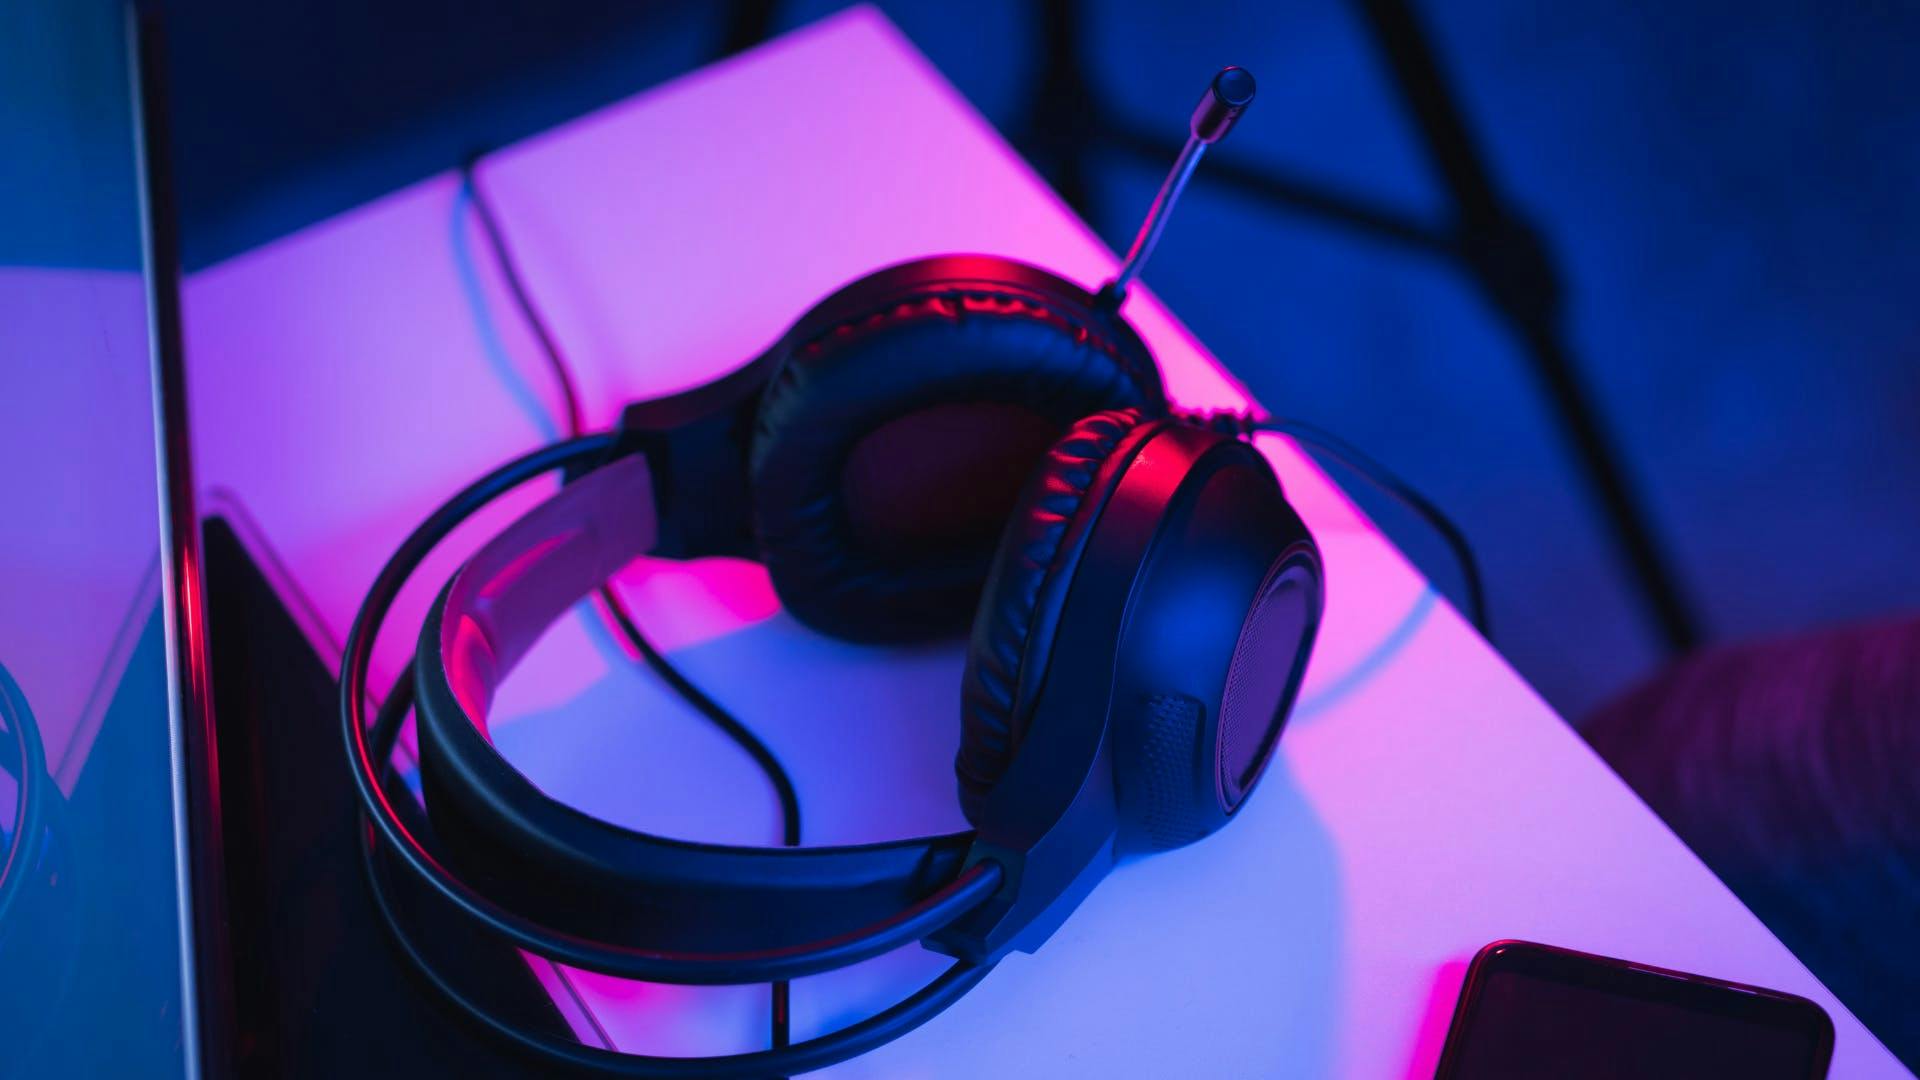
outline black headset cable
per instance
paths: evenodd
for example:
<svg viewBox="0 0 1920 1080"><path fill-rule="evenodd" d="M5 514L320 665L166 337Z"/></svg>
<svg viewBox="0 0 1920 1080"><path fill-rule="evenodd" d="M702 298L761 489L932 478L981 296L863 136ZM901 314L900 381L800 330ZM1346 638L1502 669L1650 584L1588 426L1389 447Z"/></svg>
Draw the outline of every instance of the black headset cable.
<svg viewBox="0 0 1920 1080"><path fill-rule="evenodd" d="M670 688L749 755L774 788L781 810L783 845L791 847L801 846L801 812L796 790L791 776L768 745L673 664L643 632L625 603L610 583L603 583L596 594L606 620L637 655ZM561 395L565 435L572 440L583 435L583 414L576 378L542 312L533 299L492 204L477 178L478 155L471 155L461 162L461 180L516 308L536 340ZM771 985L771 1041L776 1049L790 1045L790 983L780 980Z"/></svg>
<svg viewBox="0 0 1920 1080"><path fill-rule="evenodd" d="M1480 565L1463 530L1437 504L1388 467L1345 440L1313 424L1288 418L1222 412L1200 417L1217 430L1246 437L1261 431L1283 434L1310 452L1326 457L1364 479L1418 517L1445 543L1460 572L1468 618L1477 631L1490 642L1492 635Z"/></svg>

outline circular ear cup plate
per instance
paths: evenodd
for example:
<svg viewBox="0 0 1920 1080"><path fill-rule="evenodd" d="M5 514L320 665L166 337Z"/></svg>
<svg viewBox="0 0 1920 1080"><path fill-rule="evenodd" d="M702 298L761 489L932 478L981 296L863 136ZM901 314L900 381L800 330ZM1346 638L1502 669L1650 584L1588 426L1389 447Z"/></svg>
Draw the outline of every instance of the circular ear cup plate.
<svg viewBox="0 0 1920 1080"><path fill-rule="evenodd" d="M1126 483L1138 476L1166 496L1139 516L1141 529L1151 517L1153 539L1130 582L1128 615L1117 629L1109 714L1118 826L1115 849L1128 854L1159 850L1195 841L1224 825L1242 806L1275 750L1301 682L1323 609L1324 588L1320 560L1310 533L1286 501L1270 465L1253 446L1216 432L1169 422L1150 448L1138 455Z"/></svg>
<svg viewBox="0 0 1920 1080"><path fill-rule="evenodd" d="M1248 611L1230 661L1217 723L1218 793L1221 807L1231 814L1254 785L1280 735L1304 668L1303 638L1310 639L1319 617L1322 602L1317 563L1304 558L1284 556L1270 567Z"/></svg>
<svg viewBox="0 0 1920 1080"><path fill-rule="evenodd" d="M1324 592L1317 550L1305 525L1287 504L1270 464L1252 445L1199 425L1122 410L1088 417L1055 446L1015 509L982 596L963 684L962 732L956 767L962 809L978 829L1005 829L1007 812L1064 804L1045 785L1079 783L1078 764L1060 773L1063 739L1084 739L1090 717L1098 718L1111 755L1115 850L1137 853L1186 844L1219 828L1238 810L1274 751L1316 635ZM1038 771L1020 764L1036 738L1051 748ZM1020 789L1001 791L1017 773Z"/></svg>
<svg viewBox="0 0 1920 1080"><path fill-rule="evenodd" d="M1013 509L979 600L962 687L961 742L955 765L963 811L973 821L980 803L1005 772L1024 732L1023 704L1029 704L1034 684L1045 671L1059 610L1090 526L1127 455L1143 441L1145 418L1136 408L1101 412L1078 421L1049 451Z"/></svg>
<svg viewBox="0 0 1920 1080"><path fill-rule="evenodd" d="M779 348L786 351L761 403L748 457L756 534L775 587L794 617L818 629L853 640L910 640L952 631L965 623L992 557L994 541L1024 478L1049 442L1082 416L1116 407L1164 413L1165 395L1149 352L1126 323L1096 308L1087 292L1039 269L995 257L969 256L922 260L881 271L824 300L798 322Z"/></svg>

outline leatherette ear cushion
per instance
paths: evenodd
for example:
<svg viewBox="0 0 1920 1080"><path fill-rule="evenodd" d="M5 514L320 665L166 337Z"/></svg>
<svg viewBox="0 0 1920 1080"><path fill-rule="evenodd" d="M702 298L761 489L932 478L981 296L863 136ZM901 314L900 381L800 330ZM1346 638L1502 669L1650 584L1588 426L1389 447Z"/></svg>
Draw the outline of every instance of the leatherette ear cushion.
<svg viewBox="0 0 1920 1080"><path fill-rule="evenodd" d="M1125 324L1094 310L1087 293L1030 267L983 258L930 260L881 272L878 279L927 265L961 263L974 271L958 281L926 281L924 274L863 291L864 281L828 300L797 325L789 354L767 386L751 441L749 467L757 541L777 592L795 618L823 632L857 641L908 641L959 631L974 606L1000 530L1024 480L1052 440L1082 416L1122 406L1163 413L1164 393L1150 354ZM982 268L1018 270L1004 281L991 280Z"/></svg>
<svg viewBox="0 0 1920 1080"><path fill-rule="evenodd" d="M1007 771L1024 733L1024 717L1031 702L1023 701L1022 686L1045 670L1060 609L1078 559L1077 539L1084 536L1087 517L1104 502L1098 485L1117 482L1118 473L1102 478L1102 467L1132 432L1148 419L1137 409L1098 412L1076 423L1051 449L1014 509L980 597L962 687L961 740L955 766L963 812L973 821L981 802Z"/></svg>

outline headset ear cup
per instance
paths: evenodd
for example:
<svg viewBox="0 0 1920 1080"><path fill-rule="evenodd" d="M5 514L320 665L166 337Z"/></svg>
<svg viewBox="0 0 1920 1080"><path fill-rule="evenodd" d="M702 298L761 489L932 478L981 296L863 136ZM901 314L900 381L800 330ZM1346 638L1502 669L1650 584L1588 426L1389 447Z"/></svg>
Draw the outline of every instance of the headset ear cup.
<svg viewBox="0 0 1920 1080"><path fill-rule="evenodd" d="M1149 352L1125 323L1097 309L1089 293L1042 271L998 258L950 257L904 264L853 284L803 317L782 345L785 355L765 391L750 440L748 468L757 543L777 591L790 613L809 626L852 641L897 641L931 637L960 629L976 600L1008 510L1044 448L1079 417L1113 407L1164 413L1164 392Z"/></svg>
<svg viewBox="0 0 1920 1080"><path fill-rule="evenodd" d="M995 555L976 611L962 686L960 746L955 765L962 809L970 821L975 820L982 802L1005 773L1021 741L1039 677L1044 674L1060 612L1091 521L1118 472L1105 466L1123 449L1139 442L1127 437L1152 420L1136 408L1099 412L1074 424L1043 458L1014 509Z"/></svg>

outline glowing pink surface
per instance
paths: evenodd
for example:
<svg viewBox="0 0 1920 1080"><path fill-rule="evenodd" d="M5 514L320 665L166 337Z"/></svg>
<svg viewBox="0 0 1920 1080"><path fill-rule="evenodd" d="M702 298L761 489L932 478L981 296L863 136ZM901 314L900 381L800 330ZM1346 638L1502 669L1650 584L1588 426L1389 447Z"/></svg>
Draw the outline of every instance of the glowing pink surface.
<svg viewBox="0 0 1920 1080"><path fill-rule="evenodd" d="M951 1012L910 1037L832 1071L836 1076L1430 1075L1465 958L1496 937L1530 938L1800 992L1824 1003L1839 1029L1835 1076L1904 1075L1904 1071L1465 624L1320 473L1277 440L1268 449L1328 556L1331 607L1301 708L1269 776L1233 827L1197 846L1121 868L1036 957L1015 956ZM704 381L752 357L818 296L886 262L950 250L1012 254L1095 285L1114 259L888 23L858 9L504 151L481 174L582 382L590 424L610 423L622 402ZM304 617L318 644L339 639L380 562L434 504L482 470L544 438L526 397L553 402L537 359L447 174L195 276L186 289L196 431L204 480L247 511L311 609ZM687 669L757 727L795 771L812 842L871 839L960 825L952 791L960 648L860 649L808 635L780 613L758 567L729 561L685 567L641 561L617 583ZM773 842L776 803L748 762L620 656L590 620L574 617L551 630L499 693L494 731L499 746L546 791L610 819L691 838ZM750 1049L765 1037L765 989L641 986L541 971L581 1036L664 1054ZM908 950L795 987L796 1037L804 1038L880 1006L939 962ZM1127 309L1185 405L1242 405L1243 392L1146 290ZM531 492L461 538L414 588L378 654L381 679L400 670L423 604L478 536L528 505ZM468 246L496 343L480 328L454 251ZM570 1002L560 978L572 977L592 1018Z"/></svg>

